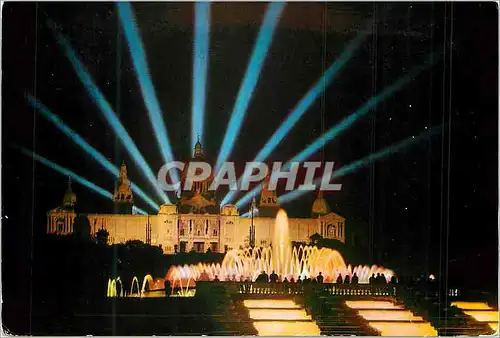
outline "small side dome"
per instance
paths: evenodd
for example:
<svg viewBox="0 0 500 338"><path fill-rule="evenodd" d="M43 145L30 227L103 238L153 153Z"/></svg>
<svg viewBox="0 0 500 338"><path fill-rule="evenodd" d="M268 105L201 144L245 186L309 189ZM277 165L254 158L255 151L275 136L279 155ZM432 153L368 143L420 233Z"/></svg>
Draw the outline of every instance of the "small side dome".
<svg viewBox="0 0 500 338"><path fill-rule="evenodd" d="M158 213L160 215L174 215L178 213L177 210L177 206L173 204L162 204Z"/></svg>
<svg viewBox="0 0 500 338"><path fill-rule="evenodd" d="M323 197L323 195L321 191L320 191L317 198L316 199L313 204L312 209L312 214L315 215L324 215L329 213L329 207L327 202Z"/></svg>
<svg viewBox="0 0 500 338"><path fill-rule="evenodd" d="M72 208L75 206L77 202L76 195L73 191L72 193L71 180L71 179L69 176L68 182L68 186L67 190L64 195L63 199L62 206L66 208Z"/></svg>
<svg viewBox="0 0 500 338"><path fill-rule="evenodd" d="M232 204L227 204L222 207L220 214L224 216L237 216L239 215L238 210L236 206Z"/></svg>
<svg viewBox="0 0 500 338"><path fill-rule="evenodd" d="M198 139L195 145L194 150L194 158L201 159L199 158L204 158L204 154L202 145L198 136Z"/></svg>

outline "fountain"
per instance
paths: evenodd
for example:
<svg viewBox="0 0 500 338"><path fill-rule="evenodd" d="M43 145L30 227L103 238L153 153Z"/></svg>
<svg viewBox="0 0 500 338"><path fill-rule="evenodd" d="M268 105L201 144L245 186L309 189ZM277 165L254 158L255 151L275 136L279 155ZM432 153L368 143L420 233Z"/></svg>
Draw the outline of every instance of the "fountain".
<svg viewBox="0 0 500 338"><path fill-rule="evenodd" d="M293 247L289 238L289 231L287 213L283 210L279 210L276 219L272 247L234 249L226 253L222 263L188 265L171 267L167 273L165 279L171 282L172 288L179 288L183 290L194 287L197 280L212 280L217 276L222 281L247 279L254 281L262 271L270 272L274 271L283 278L315 278L321 271L324 278L324 283L334 283L339 273L343 276L357 274L360 283L367 283L371 274L383 273L388 281L394 275L393 271L374 265L370 267L361 265L354 267L346 264L342 256L338 251L327 248L318 248L314 246L305 246Z"/></svg>
<svg viewBox="0 0 500 338"><path fill-rule="evenodd" d="M123 297L124 295L124 291L123 284L120 278L121 277L118 277L114 279L108 279L107 296L108 297ZM120 283L120 293L118 296L117 291L117 286L116 288L117 283Z"/></svg>
<svg viewBox="0 0 500 338"><path fill-rule="evenodd" d="M149 274L145 276L143 280L143 286L142 284L141 294L144 294L146 291L146 285L149 285L149 290L150 292L153 284L153 279L151 275Z"/></svg>
<svg viewBox="0 0 500 338"><path fill-rule="evenodd" d="M139 283L138 279L135 275L132 280L132 283L130 291L130 296L140 296ZM137 292L134 295L134 284L136 287Z"/></svg>

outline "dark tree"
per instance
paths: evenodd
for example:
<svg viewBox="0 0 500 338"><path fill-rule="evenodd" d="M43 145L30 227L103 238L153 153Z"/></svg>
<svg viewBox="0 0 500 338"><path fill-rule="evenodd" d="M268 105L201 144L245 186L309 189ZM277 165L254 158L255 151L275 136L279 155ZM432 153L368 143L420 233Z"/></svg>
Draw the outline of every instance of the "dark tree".
<svg viewBox="0 0 500 338"><path fill-rule="evenodd" d="M98 244L105 245L108 243L109 233L106 229L100 229L100 230L96 232L96 241Z"/></svg>
<svg viewBox="0 0 500 338"><path fill-rule="evenodd" d="M320 234L316 233L314 233L314 234L310 236L310 241L311 245L318 245L318 244L323 238Z"/></svg>

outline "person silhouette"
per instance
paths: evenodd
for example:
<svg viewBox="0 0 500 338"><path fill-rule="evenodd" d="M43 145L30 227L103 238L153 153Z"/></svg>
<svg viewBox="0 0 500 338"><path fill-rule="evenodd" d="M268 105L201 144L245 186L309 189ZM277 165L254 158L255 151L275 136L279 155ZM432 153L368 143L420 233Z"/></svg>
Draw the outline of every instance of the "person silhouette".
<svg viewBox="0 0 500 338"><path fill-rule="evenodd" d="M351 284L353 284L357 285L359 280L359 279L356 273L354 273L351 281Z"/></svg>
<svg viewBox="0 0 500 338"><path fill-rule="evenodd" d="M217 275L215 275L215 277L213 281L215 282L219 282L220 281Z"/></svg>
<svg viewBox="0 0 500 338"><path fill-rule="evenodd" d="M350 284L350 277L347 273L344 280L344 284Z"/></svg>
<svg viewBox="0 0 500 338"><path fill-rule="evenodd" d="M316 279L318 283L323 283L323 279L322 272L319 272L319 273Z"/></svg>
<svg viewBox="0 0 500 338"><path fill-rule="evenodd" d="M274 272L276 271L272 271L271 275L269 276L270 282L275 283L278 281L278 275Z"/></svg>
<svg viewBox="0 0 500 338"><path fill-rule="evenodd" d="M336 281L337 284L342 284L343 280L343 279L340 273L339 274Z"/></svg>
<svg viewBox="0 0 500 338"><path fill-rule="evenodd" d="M258 277L256 281L259 282L267 283L269 280L269 278L265 271L262 271L262 272Z"/></svg>
<svg viewBox="0 0 500 338"><path fill-rule="evenodd" d="M369 277L369 282L370 286L374 286L373 285L375 282L375 275L374 272L370 278Z"/></svg>

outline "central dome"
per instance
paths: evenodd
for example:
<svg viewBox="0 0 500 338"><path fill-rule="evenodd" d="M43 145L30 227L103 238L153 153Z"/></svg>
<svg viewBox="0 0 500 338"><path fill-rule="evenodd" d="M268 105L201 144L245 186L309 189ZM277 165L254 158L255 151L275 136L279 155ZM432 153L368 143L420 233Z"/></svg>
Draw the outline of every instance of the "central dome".
<svg viewBox="0 0 500 338"><path fill-rule="evenodd" d="M327 202L323 197L323 195L321 191L320 191L317 198L316 199L313 204L312 209L312 214L315 215L324 215L329 213L329 207Z"/></svg>

